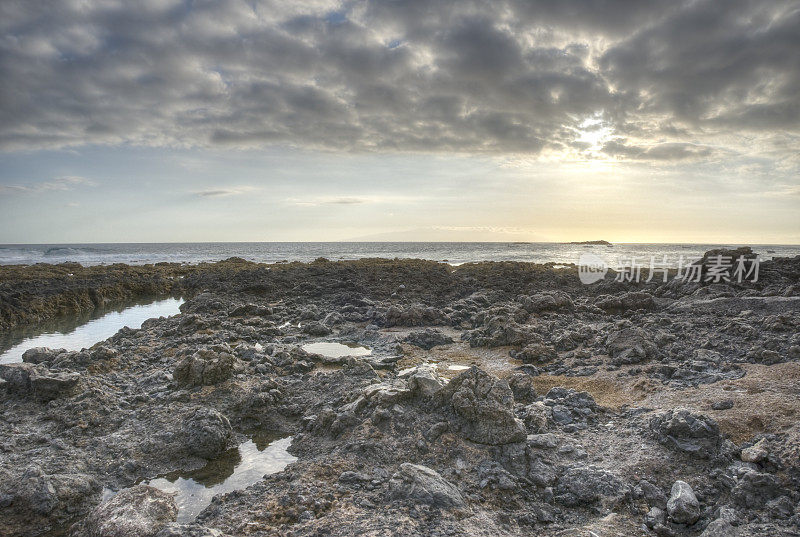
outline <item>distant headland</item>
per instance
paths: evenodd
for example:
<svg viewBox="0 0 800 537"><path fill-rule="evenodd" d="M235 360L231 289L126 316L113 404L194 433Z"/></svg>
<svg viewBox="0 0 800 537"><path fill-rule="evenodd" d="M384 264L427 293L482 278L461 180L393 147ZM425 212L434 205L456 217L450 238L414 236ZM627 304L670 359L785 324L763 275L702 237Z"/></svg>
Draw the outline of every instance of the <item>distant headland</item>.
<svg viewBox="0 0 800 537"><path fill-rule="evenodd" d="M609 242L604 240L595 240L591 241L568 242L564 244L581 245L601 245L612 246L614 245Z"/></svg>

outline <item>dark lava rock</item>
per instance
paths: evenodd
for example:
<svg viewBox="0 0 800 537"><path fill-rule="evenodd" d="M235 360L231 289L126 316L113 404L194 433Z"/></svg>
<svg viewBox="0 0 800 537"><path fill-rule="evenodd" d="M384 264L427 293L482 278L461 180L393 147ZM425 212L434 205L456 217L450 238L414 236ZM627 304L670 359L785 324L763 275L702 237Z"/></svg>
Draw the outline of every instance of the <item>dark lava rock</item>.
<svg viewBox="0 0 800 537"><path fill-rule="evenodd" d="M26 535L30 532L21 531L15 534L14 527L24 528L33 526L44 529L49 525L64 525L77 514L82 514L88 511L100 495L102 488L98 480L93 476L76 473L47 474L37 464L32 464L11 475L0 469L0 533Z"/></svg>
<svg viewBox="0 0 800 537"><path fill-rule="evenodd" d="M598 407L592 396L587 392L580 392L570 388L556 387L550 390L545 396L543 404L551 408L551 418L554 423L561 425L568 425L573 424L579 428L586 428L587 422L592 422L596 420Z"/></svg>
<svg viewBox="0 0 800 537"><path fill-rule="evenodd" d="M734 407L734 403L733 399L727 399L716 401L711 404L711 408L714 410L726 410Z"/></svg>
<svg viewBox="0 0 800 537"><path fill-rule="evenodd" d="M563 292L559 291L541 292L531 296L520 296L517 300L528 313L534 313L550 311L570 311L574 309L574 304L570 296Z"/></svg>
<svg viewBox="0 0 800 537"><path fill-rule="evenodd" d="M235 360L234 355L229 352L210 349L202 349L185 358L176 364L173 374L173 378L181 386L189 387L218 384L232 377Z"/></svg>
<svg viewBox="0 0 800 537"><path fill-rule="evenodd" d="M555 490L555 499L560 503L566 506L582 506L599 503L606 508L612 508L627 496L630 492L630 487L613 474L603 469L592 466L569 468L558 480Z"/></svg>
<svg viewBox="0 0 800 537"><path fill-rule="evenodd" d="M417 326L440 325L445 323L446 319L445 315L438 309L420 304L416 304L403 308L396 306L391 306L386 312L383 319L383 325L387 327L402 326Z"/></svg>
<svg viewBox="0 0 800 537"><path fill-rule="evenodd" d="M722 443L722 438L717 422L711 418L701 414L692 413L689 409L680 409L669 410L650 419L650 428L655 433L659 442L699 458L707 459L715 457L719 453Z"/></svg>
<svg viewBox="0 0 800 537"><path fill-rule="evenodd" d="M452 380L435 395L438 405L449 407L455 415L463 435L474 442L493 445L506 444L525 440L526 430L523 422L515 417L513 411L514 397L507 382L496 378L477 368L472 367Z"/></svg>
<svg viewBox="0 0 800 537"><path fill-rule="evenodd" d="M521 325L513 321L500 317L491 318L484 327L466 333L461 337L465 340L469 341L471 347L523 346L528 343L540 341L541 337L534 331L532 327Z"/></svg>
<svg viewBox="0 0 800 537"><path fill-rule="evenodd" d="M737 483L732 491L732 496L736 504L742 507L753 509L763 507L767 502L776 498L781 495L781 489L775 476L749 469L743 469L738 477Z"/></svg>
<svg viewBox="0 0 800 537"><path fill-rule="evenodd" d="M700 505L690 485L683 481L678 480L673 484L670 497L667 503L667 512L670 520L676 523L690 525L695 523L700 518Z"/></svg>
<svg viewBox="0 0 800 537"><path fill-rule="evenodd" d="M606 340L606 345L615 365L630 364L639 363L654 357L657 353L657 348L646 332L642 328L631 327L614 332L609 335Z"/></svg>
<svg viewBox="0 0 800 537"><path fill-rule="evenodd" d="M39 364L44 363L52 359L56 355L65 350L63 349L54 350L46 347L35 347L25 351L22 356L22 361L28 363Z"/></svg>
<svg viewBox="0 0 800 537"><path fill-rule="evenodd" d="M452 338L443 334L439 331L434 329L427 329L422 331L415 331L410 333L403 341L410 344L424 349L429 350L436 346L454 343Z"/></svg>
<svg viewBox="0 0 800 537"><path fill-rule="evenodd" d="M532 377L529 375L522 373L516 373L507 378L507 380L513 394L514 400L519 403L530 403L536 400L537 396Z"/></svg>
<svg viewBox="0 0 800 537"><path fill-rule="evenodd" d="M312 336L319 337L328 335L332 333L332 331L329 327L322 323L318 321L313 321L304 325L302 329L304 333Z"/></svg>
<svg viewBox="0 0 800 537"><path fill-rule="evenodd" d="M435 507L447 509L466 509L466 504L460 492L454 485L443 478L435 471L425 466L408 463L402 463L398 471L392 477L389 483L389 497L396 500L427 504Z"/></svg>
<svg viewBox="0 0 800 537"><path fill-rule="evenodd" d="M69 396L75 392L80 380L80 374L76 372L54 372L44 366L25 363L15 363L0 365L0 377L7 382L6 392L24 397L32 397L44 401L50 401L57 398Z"/></svg>
<svg viewBox="0 0 800 537"><path fill-rule="evenodd" d="M227 537L227 534L224 534L216 529L210 528L196 524L181 524L173 523L163 528L157 533L155 537Z"/></svg>
<svg viewBox="0 0 800 537"><path fill-rule="evenodd" d="M543 364L556 359L559 356L554 347L541 343L534 343L527 345L521 350L517 351L513 350L509 353L512 358L518 359L527 364Z"/></svg>
<svg viewBox="0 0 800 537"><path fill-rule="evenodd" d="M548 430L548 422L553 416L553 412L551 408L540 402L535 402L528 405L520 412L520 416L528 431L535 433L542 433Z"/></svg>
<svg viewBox="0 0 800 537"><path fill-rule="evenodd" d="M227 449L232 430L228 419L217 411L211 408L201 407L194 410L183 423L181 428L186 451L191 454L202 458L211 459L218 456Z"/></svg>
<svg viewBox="0 0 800 537"><path fill-rule="evenodd" d="M72 533L73 537L153 537L167 524L176 520L178 510L173 496L156 488L144 485L138 485L121 491L112 498L96 507L90 514Z"/></svg>
<svg viewBox="0 0 800 537"><path fill-rule="evenodd" d="M602 295L596 299L595 304L598 308L610 313L621 313L630 310L653 310L657 307L655 301L652 295L642 292L630 292L618 295Z"/></svg>
<svg viewBox="0 0 800 537"><path fill-rule="evenodd" d="M711 522L702 533L700 537L736 537L736 533L732 525L726 520L721 518Z"/></svg>

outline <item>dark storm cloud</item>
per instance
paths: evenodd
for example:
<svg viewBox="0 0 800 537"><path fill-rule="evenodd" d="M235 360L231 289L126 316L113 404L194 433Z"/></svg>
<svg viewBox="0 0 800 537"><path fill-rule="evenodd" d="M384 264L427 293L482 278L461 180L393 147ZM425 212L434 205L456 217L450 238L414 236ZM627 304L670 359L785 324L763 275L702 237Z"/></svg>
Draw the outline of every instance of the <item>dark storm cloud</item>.
<svg viewBox="0 0 800 537"><path fill-rule="evenodd" d="M698 127L745 129L752 130L789 128L796 131L800 122L800 33L800 6L797 2L730 1L692 3L662 20L657 25L638 31L634 36L611 47L600 58L601 71L624 93L636 96L637 110L666 114L682 123Z"/></svg>
<svg viewBox="0 0 800 537"><path fill-rule="evenodd" d="M731 133L770 136L775 128L796 135L800 121L800 7L792 1L646 1L400 0L340 2L323 0L299 3L273 1L77 0L7 0L0 5L0 146L10 150L90 144L255 147L277 144L346 151L437 151L508 153L586 152L592 145L579 139L590 117L627 141L605 141L602 153L635 160L673 161L714 157L708 140Z"/></svg>

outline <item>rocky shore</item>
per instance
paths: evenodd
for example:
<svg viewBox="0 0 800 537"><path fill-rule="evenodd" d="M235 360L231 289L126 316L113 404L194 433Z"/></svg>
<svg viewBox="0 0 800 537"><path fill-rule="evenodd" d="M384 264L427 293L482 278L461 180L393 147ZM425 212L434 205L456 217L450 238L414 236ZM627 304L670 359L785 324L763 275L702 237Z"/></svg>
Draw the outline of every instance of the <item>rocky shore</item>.
<svg viewBox="0 0 800 537"><path fill-rule="evenodd" d="M800 536L800 259L764 261L756 283L623 283L610 280L582 286L576 268L506 262L451 265L417 260L371 260L260 265L237 259L195 266L171 264L82 268L77 265L0 267L0 331L135 298L170 295L185 297L180 316L148 320L139 330L126 329L86 350L34 349L25 353L22 363L0 365L0 534L9 536L174 537L358 535L739 536ZM292 438L289 451L296 461L244 488L216 496L193 521L180 521L175 497L149 484L155 477L205 468L256 434ZM364 346L372 352L358 357L327 356L304 350L304 344L325 341Z"/></svg>

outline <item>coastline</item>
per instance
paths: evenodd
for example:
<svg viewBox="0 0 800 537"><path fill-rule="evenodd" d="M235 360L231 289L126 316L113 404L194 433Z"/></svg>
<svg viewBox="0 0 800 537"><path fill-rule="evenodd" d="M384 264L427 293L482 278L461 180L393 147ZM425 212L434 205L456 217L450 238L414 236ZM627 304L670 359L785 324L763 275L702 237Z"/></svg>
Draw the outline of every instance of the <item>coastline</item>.
<svg viewBox="0 0 800 537"><path fill-rule="evenodd" d="M172 500L139 483L171 472L197 470L248 439L253 430L292 438L289 453L298 460L244 489L215 498L190 525L158 521L157 536L240 535L246 526L253 535L350 535L357 533L499 535L610 533L639 536L642 524L662 531L700 533L712 522L734 520L743 532L788 535L798 516L779 507L796 499L799 402L793 394L800 372L800 257L763 262L757 283L616 282L608 279L586 286L579 281L577 268L514 262L480 262L455 266L431 261L375 259L260 264L237 259L209 264L0 267L0 320L9 328L124 300L169 295L186 298L179 315L150 320L83 351L34 350L20 363L0 366L2 461L0 465L0 526L7 535L86 535L110 519L155 524L143 514L118 511L121 498L148 499L170 517ZM687 481L699 501L688 525L666 505L675 481ZM326 341L363 346L371 352L359 357L330 357L303 351L303 344ZM105 489L120 499L103 501Z"/></svg>

